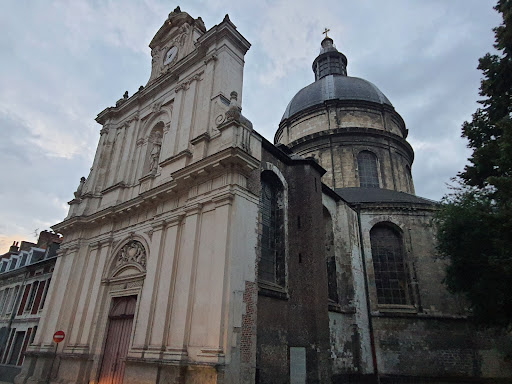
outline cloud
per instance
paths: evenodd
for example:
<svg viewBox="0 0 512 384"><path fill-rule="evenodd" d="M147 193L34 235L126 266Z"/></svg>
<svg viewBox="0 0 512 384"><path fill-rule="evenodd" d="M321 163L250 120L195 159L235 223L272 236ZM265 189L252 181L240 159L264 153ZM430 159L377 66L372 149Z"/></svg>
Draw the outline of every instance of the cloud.
<svg viewBox="0 0 512 384"><path fill-rule="evenodd" d="M194 17L202 16L208 28L221 22L226 13L252 46L245 58L243 112L253 123L256 130L271 141L286 106L295 93L315 80L310 66L319 51L323 28L328 27L338 49L347 55L349 75L365 78L378 86L388 97L406 122L416 154L413 170L417 194L437 199L445 192L444 183L463 168L468 152L460 135L460 126L475 111L481 74L476 70L477 59L493 48L492 28L500 23L499 15L492 10L495 0L469 0L462 2L394 0L390 2L330 0L317 4L304 0L265 0L257 2L235 2L223 0L192 0L181 6ZM3 185L0 191L0 240L23 234L31 239L33 229L61 221L81 175L87 176L98 141L100 126L93 121L97 113L114 104L127 89L131 94L148 80L151 60L148 44L174 6L162 0L126 1L60 1L33 0L28 8L24 2L10 2L0 14L0 45L3 55L0 66L0 169Z"/></svg>

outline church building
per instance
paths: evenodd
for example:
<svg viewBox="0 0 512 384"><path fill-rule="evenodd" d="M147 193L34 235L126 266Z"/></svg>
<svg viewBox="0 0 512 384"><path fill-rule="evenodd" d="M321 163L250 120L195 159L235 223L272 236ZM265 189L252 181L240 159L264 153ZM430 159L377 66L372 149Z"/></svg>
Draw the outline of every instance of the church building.
<svg viewBox="0 0 512 384"><path fill-rule="evenodd" d="M415 195L411 169L415 154L407 140L408 128L388 98L372 82L347 75L347 58L327 35L312 66L315 81L298 91L286 108L271 144L242 113L244 56L251 46L228 17L207 31L201 17L195 18L177 8L170 14L150 43L152 64L149 82L131 97L127 94L95 118L102 128L90 174L80 182L66 218L52 229L64 235L38 330L28 349L16 383L211 384L359 383L498 382L512 376L511 364L505 360L500 332L479 331L470 323L464 301L448 293L443 284L445 261L436 253L433 218L439 204ZM52 335L61 329L66 336L56 347Z"/></svg>

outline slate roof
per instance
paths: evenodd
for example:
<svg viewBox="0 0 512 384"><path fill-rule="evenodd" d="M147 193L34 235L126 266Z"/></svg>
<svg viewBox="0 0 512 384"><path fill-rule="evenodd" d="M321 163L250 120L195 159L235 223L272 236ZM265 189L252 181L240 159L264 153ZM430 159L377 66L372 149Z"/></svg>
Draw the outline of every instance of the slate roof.
<svg viewBox="0 0 512 384"><path fill-rule="evenodd" d="M368 81L360 78L338 75L328 75L318 80L302 89L292 98L285 111L282 120L286 119L303 110L310 107L321 104L328 100L351 100L373 102L379 104L385 104L392 107L391 103L388 99L375 85Z"/></svg>
<svg viewBox="0 0 512 384"><path fill-rule="evenodd" d="M408 193L385 189L375 188L366 188L352 187L350 188L341 188L335 189L335 192L346 201L353 204L360 203L407 203L412 204L435 205L439 204L439 202L419 197Z"/></svg>

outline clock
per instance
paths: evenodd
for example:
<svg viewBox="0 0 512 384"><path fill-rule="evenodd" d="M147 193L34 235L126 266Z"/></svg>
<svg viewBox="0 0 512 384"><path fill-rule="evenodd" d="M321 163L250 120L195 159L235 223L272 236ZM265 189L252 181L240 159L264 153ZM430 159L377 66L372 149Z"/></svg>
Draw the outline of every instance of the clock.
<svg viewBox="0 0 512 384"><path fill-rule="evenodd" d="M177 54L178 50L179 49L175 46L172 46L167 52L164 58L164 63L162 64L166 65L170 64L173 61Z"/></svg>

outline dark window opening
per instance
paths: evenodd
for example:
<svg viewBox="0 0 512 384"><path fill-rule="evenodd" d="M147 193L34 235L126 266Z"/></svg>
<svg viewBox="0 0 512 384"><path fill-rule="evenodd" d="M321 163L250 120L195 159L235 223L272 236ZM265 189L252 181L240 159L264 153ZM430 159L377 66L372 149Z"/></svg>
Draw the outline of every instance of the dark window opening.
<svg viewBox="0 0 512 384"><path fill-rule="evenodd" d="M16 332L16 334L13 346L10 355L9 360L6 364L13 365L17 365L20 355L23 344L23 342L25 335L25 331L20 331L22 332Z"/></svg>
<svg viewBox="0 0 512 384"><path fill-rule="evenodd" d="M261 218L261 257L258 268L259 280L283 286L285 281L284 239L284 221L283 198L283 187L280 181L274 173L265 170L261 177L261 196L260 200Z"/></svg>
<svg viewBox="0 0 512 384"><path fill-rule="evenodd" d="M324 206L323 211L324 220L325 240L325 256L327 268L328 297L329 301L337 303L339 302L338 289L337 278L336 261L334 249L334 236L332 219L330 214Z"/></svg>
<svg viewBox="0 0 512 384"><path fill-rule="evenodd" d="M360 187L371 188L378 188L380 187L377 168L377 159L376 155L371 152L367 151L363 151L358 154L357 158L358 168Z"/></svg>
<svg viewBox="0 0 512 384"><path fill-rule="evenodd" d="M405 261L402 236L397 230L386 224L377 224L370 232L372 256L377 294L378 304L412 305L412 301L408 270Z"/></svg>

